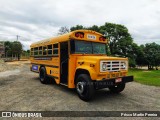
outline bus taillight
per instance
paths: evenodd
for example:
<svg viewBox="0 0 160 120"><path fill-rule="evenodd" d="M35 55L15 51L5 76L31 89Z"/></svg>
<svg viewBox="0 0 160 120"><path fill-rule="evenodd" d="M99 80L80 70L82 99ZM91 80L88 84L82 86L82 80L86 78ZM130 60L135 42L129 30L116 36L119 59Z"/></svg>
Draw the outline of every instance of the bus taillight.
<svg viewBox="0 0 160 120"><path fill-rule="evenodd" d="M105 37L100 37L99 40L101 41L105 41Z"/></svg>

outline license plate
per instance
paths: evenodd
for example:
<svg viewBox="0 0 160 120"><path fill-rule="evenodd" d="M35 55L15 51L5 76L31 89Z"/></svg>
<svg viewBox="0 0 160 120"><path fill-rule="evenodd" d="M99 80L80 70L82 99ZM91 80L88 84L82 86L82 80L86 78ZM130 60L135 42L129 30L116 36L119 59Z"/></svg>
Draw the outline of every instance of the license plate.
<svg viewBox="0 0 160 120"><path fill-rule="evenodd" d="M32 65L32 70L37 71L38 71L38 66L36 65Z"/></svg>
<svg viewBox="0 0 160 120"><path fill-rule="evenodd" d="M115 79L115 82L117 83L122 82L122 78L119 78Z"/></svg>

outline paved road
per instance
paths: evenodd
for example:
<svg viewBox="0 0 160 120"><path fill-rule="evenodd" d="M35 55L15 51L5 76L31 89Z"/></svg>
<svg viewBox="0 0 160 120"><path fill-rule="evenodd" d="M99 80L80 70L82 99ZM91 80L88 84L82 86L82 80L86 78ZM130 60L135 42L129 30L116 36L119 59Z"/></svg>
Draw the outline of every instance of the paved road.
<svg viewBox="0 0 160 120"><path fill-rule="evenodd" d="M75 91L59 85L54 84L46 85L40 83L38 78L38 74L29 71L29 64L23 64L19 69L11 71L1 72L0 75L0 111L36 111L66 111L80 111L78 110L85 111L160 111L160 87L149 86L140 84L135 82L128 83L124 91L118 95L110 93L108 89L103 89L96 92L94 99L90 102L85 102L79 99ZM127 119L129 118L124 118Z"/></svg>

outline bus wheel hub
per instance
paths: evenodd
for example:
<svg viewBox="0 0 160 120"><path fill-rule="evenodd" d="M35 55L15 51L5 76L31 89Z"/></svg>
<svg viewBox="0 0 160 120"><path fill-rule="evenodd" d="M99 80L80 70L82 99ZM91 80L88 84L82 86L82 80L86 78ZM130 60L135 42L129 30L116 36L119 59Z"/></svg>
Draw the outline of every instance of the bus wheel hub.
<svg viewBox="0 0 160 120"><path fill-rule="evenodd" d="M84 91L84 83L82 82L78 82L77 85L77 90L81 95Z"/></svg>

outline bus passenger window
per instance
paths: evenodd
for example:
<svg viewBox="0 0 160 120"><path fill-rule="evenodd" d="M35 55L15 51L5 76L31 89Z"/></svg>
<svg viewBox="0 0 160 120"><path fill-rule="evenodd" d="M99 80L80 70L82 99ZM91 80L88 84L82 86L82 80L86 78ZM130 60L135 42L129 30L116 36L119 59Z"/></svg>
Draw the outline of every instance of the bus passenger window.
<svg viewBox="0 0 160 120"><path fill-rule="evenodd" d="M58 55L58 44L59 43L53 45L53 55L56 56Z"/></svg>
<svg viewBox="0 0 160 120"><path fill-rule="evenodd" d="M34 56L37 56L38 54L38 47L34 48Z"/></svg>
<svg viewBox="0 0 160 120"><path fill-rule="evenodd" d="M48 55L52 55L52 45L48 45Z"/></svg>
<svg viewBox="0 0 160 120"><path fill-rule="evenodd" d="M45 46L43 46L43 55L47 55L47 47Z"/></svg>
<svg viewBox="0 0 160 120"><path fill-rule="evenodd" d="M34 54L33 48L31 48L31 50L30 55L33 56Z"/></svg>
<svg viewBox="0 0 160 120"><path fill-rule="evenodd" d="M39 55L42 55L42 47L43 46L39 47Z"/></svg>

